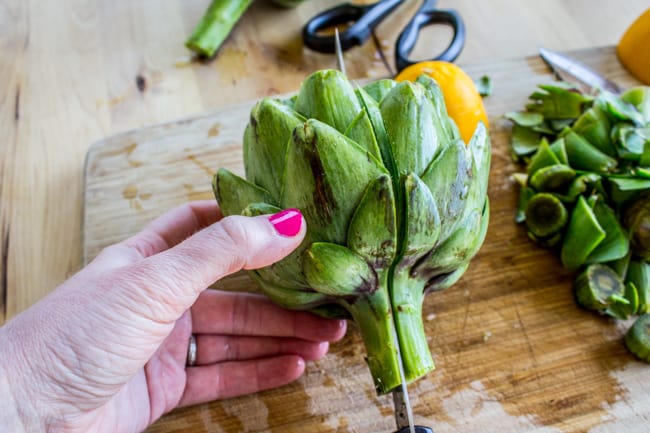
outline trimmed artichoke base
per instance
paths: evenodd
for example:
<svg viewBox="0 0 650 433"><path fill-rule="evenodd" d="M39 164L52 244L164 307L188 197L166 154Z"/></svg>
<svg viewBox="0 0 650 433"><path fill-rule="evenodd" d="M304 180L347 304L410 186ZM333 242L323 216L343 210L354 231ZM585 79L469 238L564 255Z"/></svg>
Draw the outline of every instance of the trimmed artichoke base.
<svg viewBox="0 0 650 433"><path fill-rule="evenodd" d="M308 310L327 316L352 318L359 326L366 349L369 368L379 394L385 393L400 385L398 351L393 342L394 331L398 335L407 382L415 380L434 368L422 321L422 303L426 293L447 288L460 278L485 238L489 214L487 187L490 159L490 144L486 128L480 123L467 147L447 114L440 88L432 78L423 75L415 83L381 80L363 87L356 86L337 70L318 71L306 79L297 95L289 100L263 99L254 108L244 135L245 180L222 168L215 176L212 186L224 214L260 215L286 208L300 208L307 222L307 234L301 246L282 261L250 274L272 300L285 308Z"/></svg>

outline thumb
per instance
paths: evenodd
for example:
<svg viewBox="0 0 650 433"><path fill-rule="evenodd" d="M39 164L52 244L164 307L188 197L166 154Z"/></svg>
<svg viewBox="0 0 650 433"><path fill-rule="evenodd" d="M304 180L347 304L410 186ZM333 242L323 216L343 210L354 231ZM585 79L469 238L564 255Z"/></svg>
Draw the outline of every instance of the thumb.
<svg viewBox="0 0 650 433"><path fill-rule="evenodd" d="M288 209L273 215L265 215L253 217L237 216L227 217L196 233L174 247L124 268L120 274L122 281L118 286L129 292L124 294L144 307L148 314L156 314L155 320L175 321L182 312L191 307L199 293L218 280L242 269L256 269L275 263L291 253L302 241L306 232L306 223L300 211L296 209Z"/></svg>

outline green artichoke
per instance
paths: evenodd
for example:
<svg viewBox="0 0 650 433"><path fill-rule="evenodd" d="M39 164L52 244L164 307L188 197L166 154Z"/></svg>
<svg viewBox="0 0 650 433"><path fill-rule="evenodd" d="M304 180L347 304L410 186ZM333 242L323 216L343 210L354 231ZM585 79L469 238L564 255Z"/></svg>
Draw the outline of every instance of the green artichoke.
<svg viewBox="0 0 650 433"><path fill-rule="evenodd" d="M298 249L280 262L249 274L272 300L285 308L309 310L325 315L351 318L357 323L367 351L367 361L378 393L383 394L401 384L398 354L393 335L398 336L406 379L410 382L434 369L422 322L422 303L426 293L447 288L459 279L484 240L488 222L487 186L490 160L490 144L486 128L480 123L468 145L463 142L453 121L448 117L441 91L435 80L423 75L415 82L378 81L361 88L353 84L340 72L326 69L308 76L297 95L287 100L264 98L253 109L244 136L245 180L222 168L214 177L213 188L224 214L260 215L295 207L301 210L307 222L307 235Z"/></svg>

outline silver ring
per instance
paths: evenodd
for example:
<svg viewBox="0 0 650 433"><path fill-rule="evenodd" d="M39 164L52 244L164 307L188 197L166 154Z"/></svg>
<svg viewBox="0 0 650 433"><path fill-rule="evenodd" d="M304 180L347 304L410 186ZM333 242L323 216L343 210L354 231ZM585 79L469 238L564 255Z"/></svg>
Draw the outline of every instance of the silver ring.
<svg viewBox="0 0 650 433"><path fill-rule="evenodd" d="M198 349L197 344L197 340L195 334L191 334L189 341L189 343L187 355L187 360L186 365L191 367L195 365L197 360L197 353Z"/></svg>

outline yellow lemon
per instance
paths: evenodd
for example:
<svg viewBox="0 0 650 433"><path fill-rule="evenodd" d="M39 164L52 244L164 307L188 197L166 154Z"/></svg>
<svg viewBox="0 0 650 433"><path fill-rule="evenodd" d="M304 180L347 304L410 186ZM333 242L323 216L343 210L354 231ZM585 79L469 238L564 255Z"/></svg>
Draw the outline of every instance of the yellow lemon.
<svg viewBox="0 0 650 433"><path fill-rule="evenodd" d="M443 61L424 61L410 66L401 71L396 77L395 81L414 81L422 74L426 74L432 77L440 86L443 93L448 115L456 122L463 140L468 143L480 120L488 127L488 120L482 99L471 77L455 64Z"/></svg>
<svg viewBox="0 0 650 433"><path fill-rule="evenodd" d="M637 18L624 34L617 46L617 52L619 59L629 72L645 84L650 85L650 9L647 9L641 16Z"/></svg>

